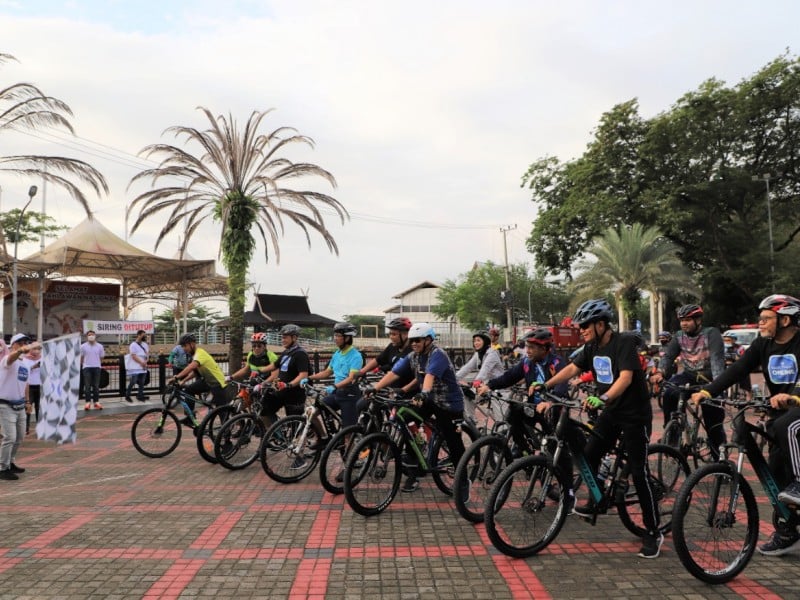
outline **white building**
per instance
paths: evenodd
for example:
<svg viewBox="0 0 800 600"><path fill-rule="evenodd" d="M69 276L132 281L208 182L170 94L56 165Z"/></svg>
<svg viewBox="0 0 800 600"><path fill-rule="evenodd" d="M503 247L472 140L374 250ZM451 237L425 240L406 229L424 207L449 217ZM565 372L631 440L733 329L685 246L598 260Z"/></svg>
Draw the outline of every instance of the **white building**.
<svg viewBox="0 0 800 600"><path fill-rule="evenodd" d="M443 320L432 312L438 304L438 293L441 286L429 281L424 281L392 297L397 303L384 311L387 323L397 316L404 316L410 319L412 323L427 322L434 328L440 345L450 347L467 347L471 346L472 331L461 326L457 319Z"/></svg>

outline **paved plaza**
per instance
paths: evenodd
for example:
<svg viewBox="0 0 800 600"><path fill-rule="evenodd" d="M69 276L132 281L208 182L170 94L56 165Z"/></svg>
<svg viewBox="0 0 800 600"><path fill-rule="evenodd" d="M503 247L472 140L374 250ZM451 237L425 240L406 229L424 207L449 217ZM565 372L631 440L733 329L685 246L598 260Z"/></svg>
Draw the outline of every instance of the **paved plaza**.
<svg viewBox="0 0 800 600"><path fill-rule="evenodd" d="M482 527L471 525L457 515L451 502L429 480L414 494L401 494L384 514L366 520L351 511L342 497L324 492L315 473L299 484L283 485L269 479L258 464L234 473L202 461L187 430L177 451L162 459L146 459L131 446L130 429L138 405L109 400L104 411L93 411L78 420L78 443L59 447L27 437L17 461L28 469L19 482L0 481L3 517L0 521L0 598L36 599L213 598L457 599L586 598L800 598L800 554L770 559L757 555L743 574L726 586L708 586L685 573L667 537L659 560L638 559L639 540L629 535L615 515L603 516L594 527L572 516L554 543L535 558L512 560L493 549ZM771 532L770 515L762 497L762 540Z"/></svg>

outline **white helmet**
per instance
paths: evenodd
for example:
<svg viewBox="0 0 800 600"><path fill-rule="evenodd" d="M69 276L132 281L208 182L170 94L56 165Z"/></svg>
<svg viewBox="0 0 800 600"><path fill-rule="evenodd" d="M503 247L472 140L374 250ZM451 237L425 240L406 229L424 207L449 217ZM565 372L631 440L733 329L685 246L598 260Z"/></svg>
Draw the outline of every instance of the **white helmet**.
<svg viewBox="0 0 800 600"><path fill-rule="evenodd" d="M436 336L434 329L427 323L421 322L423 323L417 323L412 325L408 332L408 339L429 337L434 341Z"/></svg>

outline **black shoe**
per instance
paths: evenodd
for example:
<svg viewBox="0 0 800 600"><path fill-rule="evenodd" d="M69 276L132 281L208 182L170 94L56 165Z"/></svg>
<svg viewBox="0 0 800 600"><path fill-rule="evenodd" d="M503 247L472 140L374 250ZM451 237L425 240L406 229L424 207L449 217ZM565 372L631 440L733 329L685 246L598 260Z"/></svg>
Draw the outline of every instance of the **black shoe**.
<svg viewBox="0 0 800 600"><path fill-rule="evenodd" d="M15 473L19 474L23 473L27 470L26 469L18 466L14 463L12 462L9 469L12 473Z"/></svg>
<svg viewBox="0 0 800 600"><path fill-rule="evenodd" d="M18 480L19 476L11 471L10 469L7 469L0 471L0 479L5 480Z"/></svg>
<svg viewBox="0 0 800 600"><path fill-rule="evenodd" d="M760 554L770 556L779 556L797 549L800 545L800 535L795 531L788 533L783 533L775 531L767 542L758 547L757 550Z"/></svg>
<svg viewBox="0 0 800 600"><path fill-rule="evenodd" d="M150 396L143 396L141 397L137 397L137 400L141 402L145 402L149 397Z"/></svg>
<svg viewBox="0 0 800 600"><path fill-rule="evenodd" d="M659 532L654 535L646 532L643 536L643 544L638 554L639 557L650 559L657 558L660 554L660 549L665 537Z"/></svg>
<svg viewBox="0 0 800 600"><path fill-rule="evenodd" d="M407 477L404 484L400 490L405 493L410 493L416 491L419 487L419 481L414 477Z"/></svg>
<svg viewBox="0 0 800 600"><path fill-rule="evenodd" d="M129 403L133 403L133 399L130 396L126 396L125 399L125 401Z"/></svg>

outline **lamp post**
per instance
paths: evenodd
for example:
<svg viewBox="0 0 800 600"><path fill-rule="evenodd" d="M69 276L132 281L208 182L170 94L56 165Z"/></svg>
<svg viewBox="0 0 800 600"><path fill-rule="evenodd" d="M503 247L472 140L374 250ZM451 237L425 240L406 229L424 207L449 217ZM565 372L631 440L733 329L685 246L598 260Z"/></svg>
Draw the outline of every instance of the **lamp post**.
<svg viewBox="0 0 800 600"><path fill-rule="evenodd" d="M19 215L16 227L14 249L13 274L12 314L12 335L17 333L18 310L17 306L18 300L18 245L21 222L25 211L32 201L38 190L37 186L31 185L28 192L29 199L22 209Z"/></svg>
<svg viewBox="0 0 800 600"><path fill-rule="evenodd" d="M754 181L764 181L766 186L766 196L768 223L769 246L770 252L770 272L771 292L775 292L774 256L773 228L772 224L771 211L770 188L769 183L772 178L771 173L766 173L761 176L753 176L750 178ZM780 176L780 173L776 175L776 177Z"/></svg>
<svg viewBox="0 0 800 600"><path fill-rule="evenodd" d="M533 320L532 319L532 313L531 294L533 286L538 282L534 281L533 281L529 287L528 294L528 318L529 324L532 324Z"/></svg>

